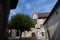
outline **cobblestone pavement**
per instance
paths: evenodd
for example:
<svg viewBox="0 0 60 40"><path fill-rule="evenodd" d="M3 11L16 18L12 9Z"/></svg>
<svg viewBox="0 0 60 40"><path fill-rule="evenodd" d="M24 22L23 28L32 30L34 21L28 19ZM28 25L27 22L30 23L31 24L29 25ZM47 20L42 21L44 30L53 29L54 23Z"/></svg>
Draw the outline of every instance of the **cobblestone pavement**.
<svg viewBox="0 0 60 40"><path fill-rule="evenodd" d="M37 40L31 37L24 37L26 38L21 38L21 40ZM19 40L19 38L14 37L16 38L11 37L7 39L12 40Z"/></svg>

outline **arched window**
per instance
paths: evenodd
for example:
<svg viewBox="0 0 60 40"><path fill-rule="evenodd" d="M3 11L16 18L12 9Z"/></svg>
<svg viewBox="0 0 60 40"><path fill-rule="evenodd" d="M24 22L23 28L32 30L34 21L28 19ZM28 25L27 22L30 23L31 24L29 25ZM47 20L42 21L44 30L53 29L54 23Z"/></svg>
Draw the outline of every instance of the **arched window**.
<svg viewBox="0 0 60 40"><path fill-rule="evenodd" d="M32 34L32 38L33 37L37 36L35 34L35 32L32 32L31 36Z"/></svg>

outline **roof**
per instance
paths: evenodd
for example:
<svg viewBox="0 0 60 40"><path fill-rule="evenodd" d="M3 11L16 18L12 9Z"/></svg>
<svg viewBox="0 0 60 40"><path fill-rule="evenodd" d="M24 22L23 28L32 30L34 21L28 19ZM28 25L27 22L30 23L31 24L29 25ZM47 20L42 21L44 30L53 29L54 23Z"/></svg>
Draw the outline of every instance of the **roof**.
<svg viewBox="0 0 60 40"><path fill-rule="evenodd" d="M60 5L60 0L58 0L56 4L49 15L45 22L44 21L43 26L50 18L54 13L56 10Z"/></svg>
<svg viewBox="0 0 60 40"><path fill-rule="evenodd" d="M38 19L43 19L48 17L49 13L50 12L45 12L43 13L38 13ZM33 21L36 25L37 22L37 19L33 19Z"/></svg>
<svg viewBox="0 0 60 40"><path fill-rule="evenodd" d="M38 19L47 18L49 16L49 12L46 12L42 13L38 13Z"/></svg>
<svg viewBox="0 0 60 40"><path fill-rule="evenodd" d="M17 5L18 1L19 0L11 0L11 8L9 9L15 9Z"/></svg>

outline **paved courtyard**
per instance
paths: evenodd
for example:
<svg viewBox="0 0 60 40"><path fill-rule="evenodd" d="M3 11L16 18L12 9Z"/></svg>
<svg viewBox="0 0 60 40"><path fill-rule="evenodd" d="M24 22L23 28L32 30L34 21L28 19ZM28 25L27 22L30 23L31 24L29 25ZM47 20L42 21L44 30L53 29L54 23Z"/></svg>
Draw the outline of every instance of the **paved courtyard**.
<svg viewBox="0 0 60 40"><path fill-rule="evenodd" d="M25 38L21 38L21 40L37 40L35 38L29 37L23 37ZM19 40L19 37L14 37L16 38L11 37L7 39L12 40Z"/></svg>

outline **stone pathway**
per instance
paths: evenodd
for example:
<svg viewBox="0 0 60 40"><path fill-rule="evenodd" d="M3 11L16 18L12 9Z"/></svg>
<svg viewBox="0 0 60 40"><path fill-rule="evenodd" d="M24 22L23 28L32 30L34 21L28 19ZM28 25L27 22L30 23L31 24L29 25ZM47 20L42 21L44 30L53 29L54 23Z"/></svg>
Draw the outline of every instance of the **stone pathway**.
<svg viewBox="0 0 60 40"><path fill-rule="evenodd" d="M34 38L30 37L24 37L26 38L21 38L21 40L36 40ZM16 38L11 37L7 39L12 40L19 40L19 38L14 37Z"/></svg>

